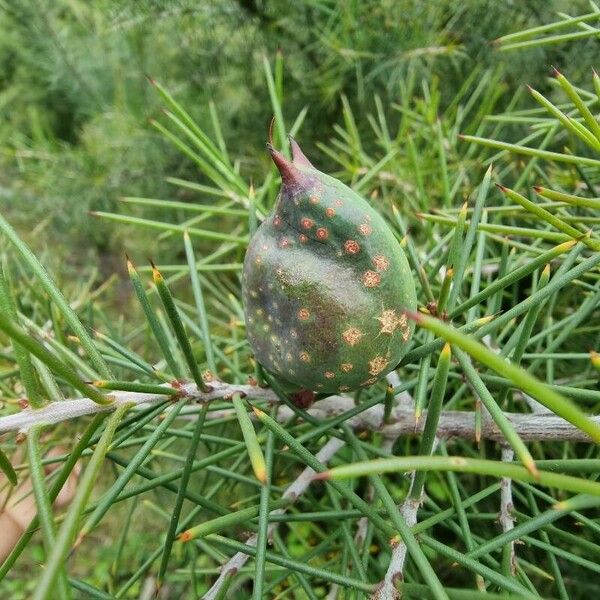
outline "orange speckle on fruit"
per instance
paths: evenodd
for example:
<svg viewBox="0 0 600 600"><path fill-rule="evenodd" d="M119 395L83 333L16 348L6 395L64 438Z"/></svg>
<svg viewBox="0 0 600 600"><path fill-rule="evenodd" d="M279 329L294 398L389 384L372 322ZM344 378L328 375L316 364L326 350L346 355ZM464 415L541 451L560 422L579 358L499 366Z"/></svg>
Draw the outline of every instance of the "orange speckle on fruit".
<svg viewBox="0 0 600 600"><path fill-rule="evenodd" d="M383 311L377 319L381 325L380 333L392 334L399 328L401 328L404 336L404 329L407 328L407 319L404 314L398 315L396 311L389 309Z"/></svg>
<svg viewBox="0 0 600 600"><path fill-rule="evenodd" d="M357 254L360 250L360 245L354 240L347 240L344 244L344 249L346 253L353 255Z"/></svg>
<svg viewBox="0 0 600 600"><path fill-rule="evenodd" d="M290 241L286 238L282 238L279 242L279 247L283 249L284 248L286 248L290 246Z"/></svg>
<svg viewBox="0 0 600 600"><path fill-rule="evenodd" d="M316 237L320 240L324 240L328 238L328 232L326 228L318 228L316 231Z"/></svg>
<svg viewBox="0 0 600 600"><path fill-rule="evenodd" d="M361 338L365 334L357 328L349 328L341 334L345 342L351 346L353 346L360 342Z"/></svg>
<svg viewBox="0 0 600 600"><path fill-rule="evenodd" d="M386 271L389 267L390 263L387 257L383 255L377 255L373 257L373 264L377 271Z"/></svg>
<svg viewBox="0 0 600 600"><path fill-rule="evenodd" d="M338 390L342 392L346 392L350 390L350 387L346 385L343 385L339 387Z"/></svg>
<svg viewBox="0 0 600 600"><path fill-rule="evenodd" d="M282 221L279 215L275 215L273 219L273 224L276 228L277 227L281 226Z"/></svg>
<svg viewBox="0 0 600 600"><path fill-rule="evenodd" d="M342 371L346 373L350 372L353 368L353 364L349 363L342 363L340 367Z"/></svg>
<svg viewBox="0 0 600 600"><path fill-rule="evenodd" d="M343 201L339 198L334 201L335 205L339 207L343 206Z"/></svg>
<svg viewBox="0 0 600 600"><path fill-rule="evenodd" d="M331 207L327 207L325 211L326 216L331 218L335 216L335 209Z"/></svg>
<svg viewBox="0 0 600 600"><path fill-rule="evenodd" d="M358 230L362 235L366 236L371 234L372 232L372 226L367 223L363 223L358 226Z"/></svg>
<svg viewBox="0 0 600 600"><path fill-rule="evenodd" d="M378 375L385 369L389 362L387 359L381 356L377 356L370 361L369 362L369 373L374 376Z"/></svg>
<svg viewBox="0 0 600 600"><path fill-rule="evenodd" d="M310 362L310 356L308 352L304 351L301 351L299 355L300 360L305 363Z"/></svg>
<svg viewBox="0 0 600 600"><path fill-rule="evenodd" d="M320 198L315 194L311 194L309 198L309 202L312 204L318 204L320 200Z"/></svg>
<svg viewBox="0 0 600 600"><path fill-rule="evenodd" d="M328 379L333 379L335 377L335 373L334 373L330 371L326 371L324 374L324 376Z"/></svg>
<svg viewBox="0 0 600 600"><path fill-rule="evenodd" d="M306 308L300 308L298 312L298 318L301 320L305 321L309 319L310 315L310 311Z"/></svg>
<svg viewBox="0 0 600 600"><path fill-rule="evenodd" d="M364 273L362 277L362 281L365 287L369 288L373 288L379 286L381 282L381 275L374 271L369 270Z"/></svg>
<svg viewBox="0 0 600 600"><path fill-rule="evenodd" d="M313 227L314 223L313 219L307 218L306 217L301 219L300 223L302 227L303 228L308 230L309 229Z"/></svg>
<svg viewBox="0 0 600 600"><path fill-rule="evenodd" d="M299 241L302 243L306 243L308 241L308 237L306 236L307 235L301 234L299 236Z"/></svg>

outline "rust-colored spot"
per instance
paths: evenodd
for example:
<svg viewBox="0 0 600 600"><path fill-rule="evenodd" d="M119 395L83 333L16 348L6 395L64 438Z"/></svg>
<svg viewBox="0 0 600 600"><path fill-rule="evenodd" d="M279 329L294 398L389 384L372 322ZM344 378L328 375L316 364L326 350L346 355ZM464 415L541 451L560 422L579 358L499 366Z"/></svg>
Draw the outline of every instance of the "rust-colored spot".
<svg viewBox="0 0 600 600"><path fill-rule="evenodd" d="M343 201L339 198L334 201L335 205L339 207L343 206Z"/></svg>
<svg viewBox="0 0 600 600"><path fill-rule="evenodd" d="M301 219L300 223L303 228L308 230L312 228L315 222L311 219L306 217Z"/></svg>
<svg viewBox="0 0 600 600"><path fill-rule="evenodd" d="M362 279L363 284L368 288L373 288L379 286L381 282L381 275L374 271L368 270L363 274Z"/></svg>
<svg viewBox="0 0 600 600"><path fill-rule="evenodd" d="M343 385L338 388L340 390L338 391L344 392L349 391L351 389L350 387L346 385Z"/></svg>
<svg viewBox="0 0 600 600"><path fill-rule="evenodd" d="M320 199L317 195L313 194L309 196L309 202L312 204L318 204L320 200Z"/></svg>
<svg viewBox="0 0 600 600"><path fill-rule="evenodd" d="M349 328L341 334L345 342L352 346L356 345L361 339L364 334L357 328Z"/></svg>
<svg viewBox="0 0 600 600"><path fill-rule="evenodd" d="M326 216L331 218L335 216L335 209L331 207L327 207L325 211Z"/></svg>
<svg viewBox="0 0 600 600"><path fill-rule="evenodd" d="M299 319L304 321L308 320L310 316L310 312L309 310L305 308L301 308L298 312L298 317Z"/></svg>
<svg viewBox="0 0 600 600"><path fill-rule="evenodd" d="M370 361L369 362L369 373L374 376L378 375L385 369L389 362L387 359L381 356L377 356Z"/></svg>
<svg viewBox="0 0 600 600"><path fill-rule="evenodd" d="M334 373L330 371L326 371L324 374L324 376L328 379L333 379L335 377L335 373Z"/></svg>
<svg viewBox="0 0 600 600"><path fill-rule="evenodd" d="M273 219L273 224L276 228L277 227L281 226L282 221L279 215L275 215Z"/></svg>
<svg viewBox="0 0 600 600"><path fill-rule="evenodd" d="M377 255L373 257L373 264L376 270L380 271L384 271L388 269L390 264L388 258L383 255Z"/></svg>
<svg viewBox="0 0 600 600"><path fill-rule="evenodd" d="M366 380L360 384L361 386L370 385L371 385L377 382L378 380L378 378L377 377L373 377Z"/></svg>
<svg viewBox="0 0 600 600"><path fill-rule="evenodd" d="M286 248L290 246L290 241L286 238L282 238L279 242L279 244L278 244L280 248Z"/></svg>
<svg viewBox="0 0 600 600"><path fill-rule="evenodd" d="M302 351L301 353L300 351L299 357L301 361L306 363L310 362L310 356L308 352L304 351Z"/></svg>
<svg viewBox="0 0 600 600"><path fill-rule="evenodd" d="M358 230L361 234L366 236L371 234L372 232L372 228L370 224L366 223L363 223L359 225Z"/></svg>
<svg viewBox="0 0 600 600"><path fill-rule="evenodd" d="M354 240L347 240L344 244L344 249L346 253L353 255L357 254L360 250L360 245Z"/></svg>
<svg viewBox="0 0 600 600"><path fill-rule="evenodd" d="M353 368L353 364L349 363L342 363L340 368L341 368L342 371L346 373L350 372Z"/></svg>
<svg viewBox="0 0 600 600"><path fill-rule="evenodd" d="M301 234L299 236L299 241L302 243L306 243L308 241L308 237L306 236L307 235Z"/></svg>
<svg viewBox="0 0 600 600"><path fill-rule="evenodd" d="M407 329L407 319L404 314L398 315L396 311L389 309L383 311L377 319L381 325L380 333L390 334L390 335L394 333L396 329L401 328L403 332L405 327Z"/></svg>
<svg viewBox="0 0 600 600"><path fill-rule="evenodd" d="M326 228L318 228L316 231L316 236L319 240L323 240L327 239L328 235L328 232Z"/></svg>

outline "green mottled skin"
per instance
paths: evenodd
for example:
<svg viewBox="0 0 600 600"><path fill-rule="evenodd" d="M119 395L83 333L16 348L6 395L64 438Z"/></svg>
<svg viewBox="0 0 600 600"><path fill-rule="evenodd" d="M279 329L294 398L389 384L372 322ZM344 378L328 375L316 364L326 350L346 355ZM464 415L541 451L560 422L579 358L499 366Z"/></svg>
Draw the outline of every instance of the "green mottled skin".
<svg viewBox="0 0 600 600"><path fill-rule="evenodd" d="M414 282L404 253L383 219L365 200L339 181L295 160L293 164L294 178L285 178L275 210L258 228L248 247L243 270L243 297L248 338L258 360L262 365L281 379L303 388L321 392L347 391L370 385L392 370L405 353L413 326L403 315L403 311L417 309Z"/></svg>

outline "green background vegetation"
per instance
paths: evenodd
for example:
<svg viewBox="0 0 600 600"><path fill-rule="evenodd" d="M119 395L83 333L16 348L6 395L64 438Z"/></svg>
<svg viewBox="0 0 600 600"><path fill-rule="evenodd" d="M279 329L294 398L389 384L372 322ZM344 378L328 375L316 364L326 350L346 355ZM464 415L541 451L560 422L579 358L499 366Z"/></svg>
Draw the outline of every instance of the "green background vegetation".
<svg viewBox="0 0 600 600"><path fill-rule="evenodd" d="M0 39L0 159L3 208L25 235L34 228L33 245L84 270L93 262L105 266L105 275L115 270L114 254L121 260L123 250L147 252L148 239L124 241L124 232L89 218L88 211L114 209L119 196L171 197L178 192L164 180L168 176L204 181L201 173L149 125L148 119L159 116L162 104L145 77L154 77L173 93L203 129L211 130L210 101L214 104L224 136L246 179L262 182L269 167L264 142L272 111L265 80L263 59L282 51L284 62L284 111L292 119L305 107L309 107L299 138L308 155L328 173L340 167L316 146L329 143L341 121L344 100L353 110L363 150L376 157L379 149L366 115L375 112L375 95L379 96L385 117L393 123L401 117L397 104L408 106L429 122L442 116L460 90L466 100L486 73L490 79L463 119L473 127L486 115L501 111L526 82L546 92L551 64L566 71L575 85L589 76L597 44L594 39L503 54L496 53L489 42L507 33L552 20L557 9L580 13L586 2L489 2L480 0L429 2L276 2L186 2L61 1L42 6L37 0L3 3L2 35ZM434 206L439 203L439 170L422 156L428 200ZM413 132L419 138L419 154L435 154L431 139L424 130ZM397 178L410 189L415 185L413 170L406 164ZM450 160L459 162L466 149L452 144ZM353 160L348 165L357 171L362 165ZM471 190L465 185L455 196ZM405 193L400 185L393 193Z"/></svg>
<svg viewBox="0 0 600 600"><path fill-rule="evenodd" d="M502 51L492 41L504 35L592 11L588 2L535 0L529 2L368 0L230 1L77 1L0 0L0 211L51 272L87 327L97 329L169 373L132 292L125 264L125 252L140 266L150 257L158 263L189 321L195 355L203 370L211 364L198 323L181 235L167 229L170 222L244 238L248 216L195 213L120 202L122 197L140 197L248 209L248 184L254 183L258 213L268 211L279 187L264 144L270 119L280 108L284 119L276 128L276 142L296 124L295 136L315 165L361 191L387 218L399 238L407 231L436 299L444 288L438 271L450 262L459 209L467 199L471 210L489 164L494 163L493 179L525 195L534 184L588 197L598 197L599 166L546 160L462 140L460 133L590 158L599 154L566 129L560 129L528 94L526 83L563 107L567 97L552 75L552 65L565 74L597 114L591 75L598 58L598 36ZM69 562L69 575L110 593L137 599L147 573L157 574L161 555L142 568L166 534L175 496L161 487L113 506ZM552 296L531 334L535 341L524 362L540 380L584 390L575 398L584 412L598 413L598 377L586 355L590 349L600 350L597 266ZM514 580L543 597L586 598L599 591L597 563L600 556L597 521L591 511L584 527L572 516L549 529L533 528L537 543L516 546L521 568ZM486 213L491 229L479 237L467 261L461 301L531 258L569 238L532 216L500 212L511 203L491 185L486 206L504 208ZM242 383L254 372L241 318L238 274L245 244L235 243L201 276L219 375L225 381ZM31 271L2 238L0 252L19 311L39 326L48 321L59 346L53 349L87 381L99 377L79 356L71 326L39 287ZM155 126L176 129L162 109L169 104L147 78L164 87L226 156L228 178L219 182ZM336 506L317 484L297 511L328 510L331 518L289 526L271 549L299 559L337 530ZM190 478L188 491L202 495L216 487L212 499L231 510L260 502L249 464L225 460L229 476L210 471ZM175 545L166 579L174 598L200 595L218 572L219 554L201 548L194 551ZM433 531L444 544L468 549L498 535L496 497L469 513L473 532L455 515ZM425 517L474 494L498 479L438 472L427 477ZM29 598L48 552L37 534L0 587L6 598ZM461 313L455 326L512 308L540 288L540 269ZM190 422L177 423L146 461L157 474L179 468L189 446ZM92 495L95 501L111 486L126 463L152 434L154 422L134 433L104 466ZM515 493L518 521L525 521L570 495L558 486L550 499L524 483ZM536 442L528 447L536 460L596 458L595 446ZM434 548L423 550L445 585L477 590L474 573L456 568ZM11 352L2 354L2 390L6 413L14 412L23 389ZM452 366L444 408L473 410L475 395L463 385L463 372ZM275 568L265 574L266 597L310 598L292 575L278 584ZM335 539L310 564L341 573L349 561L348 546ZM274 498L306 464L284 450L273 474ZM376 538L364 552L371 583L381 580L390 554ZM432 381L438 363L439 347L430 363L420 358L399 371L403 382ZM219 439L199 448L198 459L241 437L237 423L230 420L210 429ZM498 444L461 441L447 447L451 454L498 459ZM191 237L198 261L227 245L199 234ZM523 402L496 382L495 394L505 411L527 412ZM44 448L72 439L76 426L65 424L45 433ZM163 224L162 232L130 222L93 216L90 211L144 218ZM542 356L561 331L544 336L543 331L563 320L572 327L548 359ZM384 479L394 502L402 503L409 486L405 477ZM513 321L491 335L491 346L501 350L521 321ZM148 375L114 362L117 379L157 382ZM393 449L398 456L419 454L419 440L402 438ZM250 598L253 561L231 598ZM326 597L330 582L309 577L316 598ZM405 581L423 583L422 573L409 561ZM572 214L593 229L594 213L583 208ZM385 395L381 384L358 398L366 402ZM508 577L498 552L485 563ZM230 539L244 540L240 524L225 530ZM338 464L358 461L360 454L347 449ZM581 247L571 266L599 249ZM555 557L546 546L559 543L568 556ZM529 239L518 227L538 228L542 233ZM426 407L434 391L426 385L420 398ZM193 525L216 516L201 510ZM430 334L421 329L416 342L426 345ZM359 495L367 492L365 481L352 483ZM422 287L418 303L423 307L430 298ZM139 267L144 284L150 279L148 267ZM73 598L102 597L78 590ZM311 441L313 454L323 444L320 438ZM582 323L571 319L585 305ZM260 441L264 448L268 430L261 428ZM5 442L10 454L15 445L14 436ZM294 436L307 430L295 423ZM74 393L60 380L66 397Z"/></svg>

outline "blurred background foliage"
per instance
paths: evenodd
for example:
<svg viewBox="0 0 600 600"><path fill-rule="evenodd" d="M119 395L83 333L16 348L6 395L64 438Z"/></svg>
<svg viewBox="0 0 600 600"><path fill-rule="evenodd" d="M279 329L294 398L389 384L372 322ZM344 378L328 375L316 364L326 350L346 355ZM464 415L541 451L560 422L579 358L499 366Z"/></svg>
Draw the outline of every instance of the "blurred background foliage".
<svg viewBox="0 0 600 600"><path fill-rule="evenodd" d="M99 258L105 275L122 268L123 250L146 252L153 236L124 240L124 229L88 217L88 210L114 210L119 195L157 197L187 196L164 180L167 175L203 182L194 165L153 129L147 120L160 114L160 100L145 78L151 75L167 87L204 130L211 131L210 101L214 107L226 141L244 177L261 183L269 166L263 143L271 113L263 62L265 56L272 62L277 52L284 53L284 111L289 119L309 107L299 137L308 155L327 172L339 167L316 143L329 144L346 104L354 114L362 151L377 156L381 151L367 115L379 109L390 124L410 110L419 114L414 123L435 122L461 93L466 99L486 77L486 92L474 98L462 122L476 124L488 113L501 111L524 82L534 82L541 92L547 91L550 65L567 69L573 84L589 76L596 40L498 54L490 42L508 32L551 21L559 10L577 14L588 9L586 2L549 0L498 2L483 0L425 2L405 0L304 0L295 2L250 0L202 2L188 0L139 2L60 0L49 4L34 0L0 1L0 195L3 211L38 252L49 249L56 270L86 269ZM434 203L440 192L437 162L431 164L431 130L416 132L425 188ZM395 175L401 194L414 190L416 184L410 163ZM402 131L398 151L406 155L405 137L412 131Z"/></svg>
<svg viewBox="0 0 600 600"><path fill-rule="evenodd" d="M549 128L544 110L522 119L514 111L537 107L523 84L530 84L558 105L566 98L551 76L551 65L567 73L572 84L590 90L591 68L598 55L596 38L499 53L494 38L557 20L557 14L576 15L591 11L586 1L396 0L269 0L165 1L0 0L0 211L49 268L87 323L140 350L152 362L157 356L140 314L128 321L129 312L138 310L125 270L125 251L139 263L149 254L163 265L187 263L180 236L90 217L90 211L104 211L181 224L190 214L118 202L122 195L210 203L216 195L173 183L173 177L218 188L203 171L152 125L154 119L165 123L164 100L146 78L156 78L212 138L218 141L217 123L242 182L254 181L258 189L274 171L264 147L274 105L265 80L274 71L287 128L306 109L297 138L316 166L355 186L391 218L390 202L397 206L414 237L434 282L446 257L439 251L451 238L452 227L434 227L417 213L457 209L479 184L491 158L489 149L460 141L459 132L517 143L531 135L535 147ZM247 367L248 350L239 331L238 270L245 248L238 244L225 258L235 269L204 274L213 331L222 347L232 349L232 360ZM587 181L598 181L599 173L553 163L533 166L515 154L494 155L497 179L520 189L539 183L577 193ZM15 261L18 310L52 325L58 340L64 327L35 280ZM84 561L73 572L102 583L116 577L111 559L110 532L121 531L125 509L111 512L95 551L94 574ZM123 556L134 565L139 547L154 547L162 522L149 522L146 512L134 515L132 503L128 518L134 521L136 535L123 536ZM214 216L204 229L220 232L247 228L246 217ZM547 150L563 150L565 142L582 157L590 153L562 130L544 143ZM581 302L580 288L572 284L562 295L556 312L573 313ZM598 333L594 327L571 336L566 345L575 349L597 347ZM302 524L286 539L292 556L301 556L308 535ZM479 259L487 276L496 272L500 247ZM24 562L11 584L20 592L29 582L30 564ZM515 303L528 295L533 279L527 277L510 291ZM570 576L584 595L590 574L573 569ZM444 500L447 490L433 477L428 493ZM188 279L181 279L176 293L187 301L192 298ZM268 208L277 187L273 178L261 203ZM216 498L225 506L238 491L228 487ZM557 377L573 370L568 361L556 364ZM495 300L480 310L489 315L502 308ZM40 545L29 548L36 563L43 561ZM193 240L199 257L211 243ZM403 484L391 488L396 501L405 493ZM175 440L174 451L183 453L188 441ZM16 404L21 389L6 394ZM65 426L55 434L57 438L73 432ZM406 441L405 454L415 450ZM145 508L160 514L153 504Z"/></svg>

